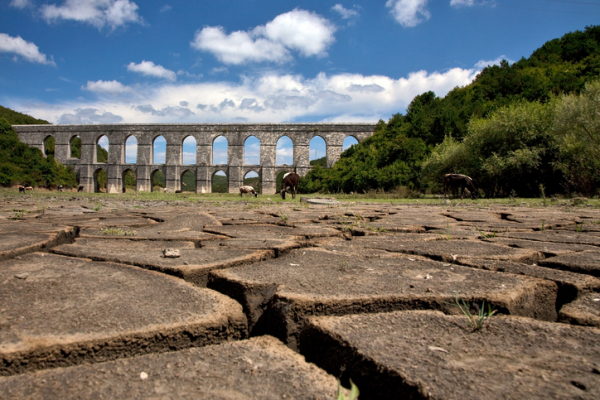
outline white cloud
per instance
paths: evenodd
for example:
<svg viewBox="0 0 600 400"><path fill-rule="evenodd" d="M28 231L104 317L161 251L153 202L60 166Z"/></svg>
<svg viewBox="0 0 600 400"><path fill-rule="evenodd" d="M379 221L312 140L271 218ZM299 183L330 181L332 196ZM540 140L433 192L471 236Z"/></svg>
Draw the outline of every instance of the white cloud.
<svg viewBox="0 0 600 400"><path fill-rule="evenodd" d="M455 87L469 84L480 70L455 68L444 72L417 71L399 79L376 75L344 74L329 75L321 73L311 79L302 76L269 72L253 77L242 77L241 81L229 82L225 81L185 83L163 82L154 85L136 86L134 96L127 92L134 90L115 81L88 82L86 89L104 95L88 101L78 100L53 104L31 103L24 101L8 101L6 106L19 110L27 110L29 114L55 123L62 120L63 115L73 114L77 109L97 109L121 117L124 123L189 123L246 121L251 123L258 122L322 121L327 122L375 122L380 119L387 119L392 114L404 111L414 96L431 90L439 96L444 96ZM189 106L182 106L182 98ZM98 123L91 120L84 123Z"/></svg>
<svg viewBox="0 0 600 400"><path fill-rule="evenodd" d="M475 5L475 1L473 0L451 0L450 5L456 7L467 6L471 6Z"/></svg>
<svg viewBox="0 0 600 400"><path fill-rule="evenodd" d="M87 108L85 109L78 109L74 110L74 113L67 113L63 114L59 117L57 122L60 124L109 124L122 122L123 118L110 112L103 112L94 108ZM100 144L108 150L108 140L105 136L106 140L106 147L103 142Z"/></svg>
<svg viewBox="0 0 600 400"><path fill-rule="evenodd" d="M133 62L130 63L127 68L130 71L140 73L145 76L150 76L167 79L172 81L176 81L176 73L163 67L159 65L155 65L152 61L147 61L143 60L140 64L136 64Z"/></svg>
<svg viewBox="0 0 600 400"><path fill-rule="evenodd" d="M392 8L390 12L395 19L399 23L404 27L413 27L430 18L430 14L426 7L428 0L388 0L385 7Z"/></svg>
<svg viewBox="0 0 600 400"><path fill-rule="evenodd" d="M22 9L31 5L31 4L30 0L12 0L10 4L13 7L17 8Z"/></svg>
<svg viewBox="0 0 600 400"><path fill-rule="evenodd" d="M162 13L167 12L171 10L172 10L172 6L171 6L167 4L163 6L159 11Z"/></svg>
<svg viewBox="0 0 600 400"><path fill-rule="evenodd" d="M88 23L98 28L101 28L107 25L113 29L131 22L142 23L142 18L137 14L138 5L128 0L66 0L62 6L44 4L41 8L43 18L50 22L62 19L71 20Z"/></svg>
<svg viewBox="0 0 600 400"><path fill-rule="evenodd" d="M3 33L0 33L0 52L13 53L23 58L27 61L51 65L56 65L52 59L48 59L44 53L40 53L38 48L34 43L26 41L19 36L13 37Z"/></svg>
<svg viewBox="0 0 600 400"><path fill-rule="evenodd" d="M196 49L212 53L218 60L226 64L243 64L251 62L270 62L283 63L291 60L290 50L297 51L304 56L321 56L326 55L326 49L333 43L335 28L328 20L316 14L303 10L295 9L287 13L281 14L264 26L259 26L250 31L238 31L227 34L222 26L210 27L205 27L197 32L191 46Z"/></svg>
<svg viewBox="0 0 600 400"><path fill-rule="evenodd" d="M340 16L344 19L348 19L356 17L358 17L359 13L356 9L347 9L341 4L335 4L331 9L336 12L340 14Z"/></svg>
<svg viewBox="0 0 600 400"><path fill-rule="evenodd" d="M112 81L106 81L101 80L94 82L88 81L86 86L82 86L82 89L94 92L101 93L120 94L124 93L133 92L133 88L122 84L119 82L114 80Z"/></svg>
<svg viewBox="0 0 600 400"><path fill-rule="evenodd" d="M510 64L514 63L515 62L504 55L502 55L496 58L497 59L487 61L483 60L478 61L475 65L476 68L481 70L488 66L496 65L500 65L501 61L506 60Z"/></svg>

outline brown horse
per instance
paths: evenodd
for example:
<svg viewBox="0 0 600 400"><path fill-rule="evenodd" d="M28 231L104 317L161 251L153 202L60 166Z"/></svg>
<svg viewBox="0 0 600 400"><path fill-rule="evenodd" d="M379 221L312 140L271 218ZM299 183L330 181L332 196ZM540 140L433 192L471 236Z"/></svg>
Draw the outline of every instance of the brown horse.
<svg viewBox="0 0 600 400"><path fill-rule="evenodd" d="M298 182L299 184L300 177L296 172L292 172L284 175L282 182L282 188L280 193L283 200L285 200L286 189L290 188L292 195L293 200L297 192Z"/></svg>
<svg viewBox="0 0 600 400"><path fill-rule="evenodd" d="M450 189L455 197L457 197L458 190L462 188L461 195L461 199L463 198L464 190L467 189L470 193L472 199L478 196L477 190L472 179L468 176L460 174L446 174L443 181L444 185L444 199L449 189Z"/></svg>

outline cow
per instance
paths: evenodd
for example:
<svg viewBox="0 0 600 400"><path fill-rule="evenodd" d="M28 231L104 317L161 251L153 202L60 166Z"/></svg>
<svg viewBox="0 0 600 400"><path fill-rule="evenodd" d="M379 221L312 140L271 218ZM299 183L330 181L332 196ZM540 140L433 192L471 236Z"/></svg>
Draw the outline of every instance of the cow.
<svg viewBox="0 0 600 400"><path fill-rule="evenodd" d="M472 179L468 176L460 174L446 174L444 177L444 198L446 198L446 195L449 189L452 190L453 196L457 198L457 193L459 189L462 189L461 194L461 200L463 197L465 189L469 191L472 199L477 198L477 190Z"/></svg>
<svg viewBox="0 0 600 400"><path fill-rule="evenodd" d="M177 194L182 193L182 190L176 190L175 193Z"/></svg>
<svg viewBox="0 0 600 400"><path fill-rule="evenodd" d="M25 193L26 189L25 190L25 186L19 186L18 189L19 189L19 193Z"/></svg>
<svg viewBox="0 0 600 400"><path fill-rule="evenodd" d="M258 194L252 186L241 186L239 189L240 193L240 197L242 197L244 193L245 194L249 193L253 195L254 195L255 198L257 198Z"/></svg>
<svg viewBox="0 0 600 400"><path fill-rule="evenodd" d="M283 176L281 192L280 193L283 200L285 200L285 195L288 188L290 188L292 195L293 200L297 192L297 189L300 178L298 174L294 172L289 172L291 173L287 173Z"/></svg>
<svg viewBox="0 0 600 400"><path fill-rule="evenodd" d="M57 188L58 191L63 192L63 185L58 185Z"/></svg>
<svg viewBox="0 0 600 400"><path fill-rule="evenodd" d="M83 185L79 185L77 192L83 192L84 188L84 187Z"/></svg>

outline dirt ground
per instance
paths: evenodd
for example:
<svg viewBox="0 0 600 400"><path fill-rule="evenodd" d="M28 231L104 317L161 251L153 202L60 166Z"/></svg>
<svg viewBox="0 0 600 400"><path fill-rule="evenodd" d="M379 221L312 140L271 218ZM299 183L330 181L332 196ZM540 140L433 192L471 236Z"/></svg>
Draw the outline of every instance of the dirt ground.
<svg viewBox="0 0 600 400"><path fill-rule="evenodd" d="M337 378L348 388L351 379L361 391L360 399L482 399L565 398L598 399L600 393L600 209L567 203L540 207L463 202L411 203L328 202L218 201L181 200L62 195L4 195L0 204L0 398L95 398L336 399Z"/></svg>

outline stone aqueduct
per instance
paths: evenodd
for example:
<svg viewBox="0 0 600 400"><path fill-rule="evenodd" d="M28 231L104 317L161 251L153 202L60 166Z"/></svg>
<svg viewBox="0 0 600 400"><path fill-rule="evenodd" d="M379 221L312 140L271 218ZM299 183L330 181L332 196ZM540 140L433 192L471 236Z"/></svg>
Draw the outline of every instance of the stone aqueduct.
<svg viewBox="0 0 600 400"><path fill-rule="evenodd" d="M88 193L96 190L95 178L101 169L107 173L107 193L120 193L124 185L124 175L129 169L136 174L136 191L151 191L151 177L158 170L163 171L167 191L172 192L181 189L181 176L190 170L196 176L196 193L211 193L213 175L219 171L224 171L228 178L228 193L238 193L245 175L252 171L257 173L261 183L262 193L271 194L276 192L276 177L281 172L295 171L304 177L311 168L309 161L309 144L312 138L319 136L326 142L327 167L331 167L341 156L343 140L350 135L360 142L374 133L375 124L337 124L317 123L313 124L160 124L116 125L19 125L13 126L21 141L45 152L45 142L51 136L55 141L55 159L60 163L71 166L78 175L80 183ZM276 165L276 148L278 140L286 135L293 142L293 165ZM244 165L244 146L246 139L253 136L260 140L260 165ZM228 141L227 165L214 165L212 157L213 143L221 135ZM190 135L196 140L196 165L183 165L183 141ZM166 139L166 153L165 164L154 164L153 159L153 143L160 135ZM109 143L109 154L107 163L98 163L97 158L97 143L102 136L107 136ZM126 163L125 148L127 139L132 136L137 139L137 156L135 164ZM75 136L81 137L81 158L71 158L71 142Z"/></svg>

